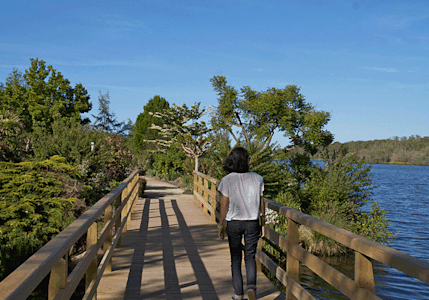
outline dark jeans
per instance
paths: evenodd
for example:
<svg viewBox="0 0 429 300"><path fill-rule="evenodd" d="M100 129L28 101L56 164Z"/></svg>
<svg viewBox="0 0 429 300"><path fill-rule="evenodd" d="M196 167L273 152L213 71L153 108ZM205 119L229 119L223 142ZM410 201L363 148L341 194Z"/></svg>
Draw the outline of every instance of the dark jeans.
<svg viewBox="0 0 429 300"><path fill-rule="evenodd" d="M260 235L260 228L258 220L244 221L227 221L227 232L231 257L232 279L234 290L236 295L244 295L243 287L243 283L241 267L242 259L242 252L243 248L242 243L242 237L244 234L244 248L247 284L247 289L252 289L256 291L256 265L255 256L257 245Z"/></svg>

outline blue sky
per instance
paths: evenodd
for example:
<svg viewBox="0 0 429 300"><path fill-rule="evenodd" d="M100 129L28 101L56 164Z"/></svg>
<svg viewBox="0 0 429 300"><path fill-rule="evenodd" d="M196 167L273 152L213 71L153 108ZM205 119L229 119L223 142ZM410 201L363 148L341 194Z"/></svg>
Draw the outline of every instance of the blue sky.
<svg viewBox="0 0 429 300"><path fill-rule="evenodd" d="M289 84L299 85L305 98L318 109L330 112L332 117L327 127L339 142L381 139L414 135L429 136L429 1L368 0L364 1L331 0L307 1L283 0L253 1L249 0L185 1L155 0L133 1L30 1L15 0L3 3L0 12L0 81L4 82L14 67L23 72L30 66L30 58L39 58L55 68L73 83L82 83L90 93L93 106L92 114L97 114L99 90L110 93L111 109L120 121L130 119L134 122L148 100L157 94L176 104L201 102L205 106L217 106L217 96L209 82L214 75L225 75L229 83L238 89L247 85L256 90L265 90L270 87L283 88ZM277 135L280 145L285 146L286 141Z"/></svg>

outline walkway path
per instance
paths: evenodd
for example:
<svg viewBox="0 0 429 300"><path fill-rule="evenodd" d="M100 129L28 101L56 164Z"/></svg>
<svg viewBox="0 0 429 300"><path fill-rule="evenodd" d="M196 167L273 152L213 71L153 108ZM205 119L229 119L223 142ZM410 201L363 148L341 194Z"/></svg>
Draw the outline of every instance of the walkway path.
<svg viewBox="0 0 429 300"><path fill-rule="evenodd" d="M148 177L144 177L147 181L146 198L139 199L129 222L127 232L122 236L122 246L116 249L113 259L111 273L105 273L100 283L97 298L101 300L122 299L165 299L178 300L185 299L222 300L231 299L233 292L231 281L230 259L227 239L222 241L217 238L217 228L195 203L192 195L185 195L182 190L168 183ZM285 299L262 273L258 273L258 299Z"/></svg>

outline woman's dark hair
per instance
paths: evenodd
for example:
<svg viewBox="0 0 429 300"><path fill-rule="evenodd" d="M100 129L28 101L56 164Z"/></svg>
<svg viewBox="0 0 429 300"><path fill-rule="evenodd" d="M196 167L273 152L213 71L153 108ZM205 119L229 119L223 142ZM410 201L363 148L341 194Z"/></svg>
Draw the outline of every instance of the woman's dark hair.
<svg viewBox="0 0 429 300"><path fill-rule="evenodd" d="M229 173L234 172L241 173L245 173L249 171L249 154L248 152L245 148L239 147L233 149L229 155L228 155L223 164L223 170L227 171Z"/></svg>

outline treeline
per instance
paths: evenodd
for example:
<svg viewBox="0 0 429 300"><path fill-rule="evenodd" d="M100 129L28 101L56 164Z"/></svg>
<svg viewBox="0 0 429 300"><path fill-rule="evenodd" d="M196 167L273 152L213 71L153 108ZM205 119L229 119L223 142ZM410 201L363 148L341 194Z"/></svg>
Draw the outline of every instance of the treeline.
<svg viewBox="0 0 429 300"><path fill-rule="evenodd" d="M365 158L367 163L376 164L405 164L429 166L429 137L422 137L417 135L408 137L394 137L389 139L368 141L353 141L341 144L338 141L329 146L329 149L338 149L342 146L346 146L349 150L349 154L355 154L360 158ZM320 159L320 155L316 155L314 159Z"/></svg>
<svg viewBox="0 0 429 300"><path fill-rule="evenodd" d="M91 110L90 96L82 84L71 85L69 80L51 66L46 64L43 60L31 59L30 67L23 73L15 69L4 83L0 83L0 281L53 237L77 218L89 207L128 176L131 170L132 154L126 145L128 132L132 124L117 121L114 115L109 109L109 93L99 95L99 112L94 117L94 122L81 116ZM72 255L82 251L76 246Z"/></svg>

